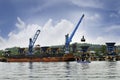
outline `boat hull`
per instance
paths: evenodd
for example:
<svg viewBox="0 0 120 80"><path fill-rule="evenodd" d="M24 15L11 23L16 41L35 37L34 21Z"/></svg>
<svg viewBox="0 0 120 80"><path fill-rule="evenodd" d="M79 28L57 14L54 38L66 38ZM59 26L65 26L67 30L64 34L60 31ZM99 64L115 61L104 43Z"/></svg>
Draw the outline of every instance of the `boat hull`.
<svg viewBox="0 0 120 80"><path fill-rule="evenodd" d="M24 57L16 58L12 57L6 58L6 61L9 62L62 62L75 61L75 59L73 55L71 54L65 54L64 56L60 57L41 57L43 58L37 57L31 57L33 56L28 57Z"/></svg>

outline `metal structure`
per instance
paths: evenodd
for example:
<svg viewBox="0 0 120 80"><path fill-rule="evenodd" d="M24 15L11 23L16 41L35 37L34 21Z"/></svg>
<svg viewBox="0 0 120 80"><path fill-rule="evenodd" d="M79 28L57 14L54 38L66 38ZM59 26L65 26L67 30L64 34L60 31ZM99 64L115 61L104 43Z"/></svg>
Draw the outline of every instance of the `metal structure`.
<svg viewBox="0 0 120 80"><path fill-rule="evenodd" d="M81 41L81 42L85 42L85 39L83 35Z"/></svg>
<svg viewBox="0 0 120 80"><path fill-rule="evenodd" d="M65 53L69 53L70 48L69 50L70 41L71 42L74 35L80 24L84 16L84 14L83 14L75 28L69 38L69 34L66 35L65 38L66 36L65 49Z"/></svg>
<svg viewBox="0 0 120 80"><path fill-rule="evenodd" d="M86 45L82 46L79 47L81 47L81 51L84 53L87 52L87 51L89 47L90 46L84 46Z"/></svg>
<svg viewBox="0 0 120 80"><path fill-rule="evenodd" d="M106 43L107 47L108 56L109 55L115 55L115 47L116 49L115 44L116 43L112 42L110 43Z"/></svg>
<svg viewBox="0 0 120 80"><path fill-rule="evenodd" d="M33 51L33 47L40 33L40 30L37 30L32 40L32 38L29 39L29 55L32 55Z"/></svg>

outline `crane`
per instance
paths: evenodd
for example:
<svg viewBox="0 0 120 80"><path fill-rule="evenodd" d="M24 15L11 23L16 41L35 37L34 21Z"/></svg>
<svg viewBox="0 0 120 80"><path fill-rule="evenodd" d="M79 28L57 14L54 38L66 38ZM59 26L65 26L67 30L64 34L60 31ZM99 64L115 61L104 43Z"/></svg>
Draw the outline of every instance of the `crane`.
<svg viewBox="0 0 120 80"><path fill-rule="evenodd" d="M32 40L32 38L29 39L29 55L32 55L33 49L33 47L40 33L40 30L37 30Z"/></svg>
<svg viewBox="0 0 120 80"><path fill-rule="evenodd" d="M71 34L69 38L69 34L65 35L65 40L66 38L65 43L65 53L69 53L69 48L70 42L71 42L74 35L80 24L84 16L84 14L83 14L75 28Z"/></svg>

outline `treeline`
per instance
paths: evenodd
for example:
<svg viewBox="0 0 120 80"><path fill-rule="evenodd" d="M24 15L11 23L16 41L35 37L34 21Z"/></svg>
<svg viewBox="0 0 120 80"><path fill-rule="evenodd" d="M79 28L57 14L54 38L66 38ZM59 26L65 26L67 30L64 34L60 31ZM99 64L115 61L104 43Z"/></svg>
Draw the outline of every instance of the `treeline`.
<svg viewBox="0 0 120 80"><path fill-rule="evenodd" d="M92 44L86 43L80 44L82 43L74 43L70 45L70 49L73 49L71 48L73 47L71 46L76 45L76 50L79 51L81 50L81 46L87 45L88 47L89 45L89 49L87 50L92 51L93 51L97 54L96 55L100 56L98 55L105 55L107 50L106 45ZM18 48L20 47L14 47L10 48L6 48L5 50L0 50L0 56L2 56L2 53L3 55L6 50L10 51L11 54L16 54L14 55L20 54L18 52ZM58 45L56 46L49 46L52 47L57 47L63 50L61 51L64 51L64 45ZM120 52L120 46L116 46L116 50L119 55ZM71 51L72 51L72 50L71 50Z"/></svg>

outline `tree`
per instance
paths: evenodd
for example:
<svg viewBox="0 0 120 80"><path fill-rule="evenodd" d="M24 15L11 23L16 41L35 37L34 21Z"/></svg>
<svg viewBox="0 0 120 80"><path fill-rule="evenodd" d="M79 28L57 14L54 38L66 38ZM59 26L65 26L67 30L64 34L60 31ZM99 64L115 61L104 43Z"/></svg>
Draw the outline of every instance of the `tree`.
<svg viewBox="0 0 120 80"><path fill-rule="evenodd" d="M106 55L106 46L105 45L101 45L100 51L102 51L100 52L104 54L102 55Z"/></svg>

